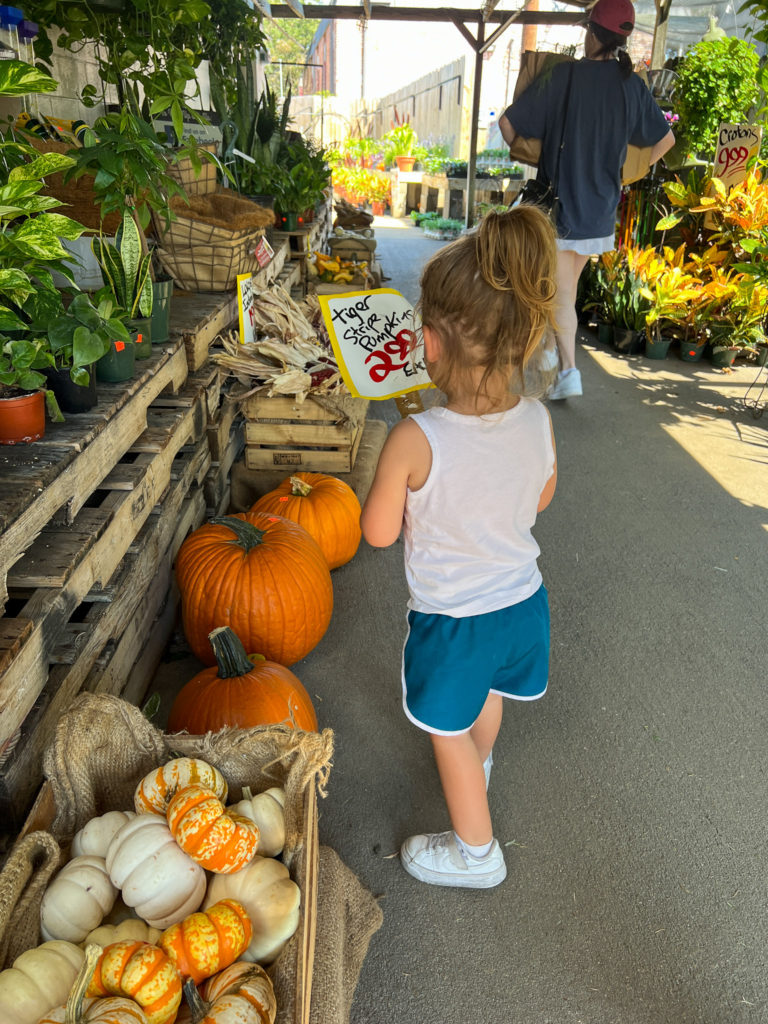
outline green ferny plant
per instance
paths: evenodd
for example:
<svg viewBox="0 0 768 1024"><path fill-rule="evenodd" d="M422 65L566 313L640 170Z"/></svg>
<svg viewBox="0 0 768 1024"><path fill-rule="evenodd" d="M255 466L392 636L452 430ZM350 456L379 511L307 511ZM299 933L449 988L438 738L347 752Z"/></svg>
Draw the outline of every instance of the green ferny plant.
<svg viewBox="0 0 768 1024"><path fill-rule="evenodd" d="M727 37L713 40L703 40L688 50L677 70L675 107L680 116L680 130L688 141L691 149L711 155L716 148L718 127L722 123L738 123L746 120L759 95L757 80L759 58L752 43L736 38Z"/></svg>

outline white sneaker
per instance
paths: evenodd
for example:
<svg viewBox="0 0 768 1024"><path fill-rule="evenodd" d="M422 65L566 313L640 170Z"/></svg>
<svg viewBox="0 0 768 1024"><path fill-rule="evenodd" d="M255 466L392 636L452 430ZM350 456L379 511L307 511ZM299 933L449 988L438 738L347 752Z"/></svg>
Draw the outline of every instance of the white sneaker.
<svg viewBox="0 0 768 1024"><path fill-rule="evenodd" d="M559 372L556 382L549 392L547 397L551 400L559 400L582 395L582 385L580 371L575 367Z"/></svg>
<svg viewBox="0 0 768 1024"><path fill-rule="evenodd" d="M493 765L493 761L492 750L486 759L483 763L483 767L485 775L486 791L488 790L492 765Z"/></svg>
<svg viewBox="0 0 768 1024"><path fill-rule="evenodd" d="M506 865L498 843L494 838L490 851L485 857L477 859L465 852L457 842L453 830L442 833L410 836L401 847L401 862L405 870L416 879L434 885L470 888L491 888L501 883L507 875Z"/></svg>

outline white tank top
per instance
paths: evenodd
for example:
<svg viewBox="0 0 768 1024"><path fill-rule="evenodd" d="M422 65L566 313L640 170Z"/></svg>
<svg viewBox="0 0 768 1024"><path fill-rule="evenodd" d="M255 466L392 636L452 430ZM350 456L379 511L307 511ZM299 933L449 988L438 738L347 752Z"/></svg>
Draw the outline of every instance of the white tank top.
<svg viewBox="0 0 768 1024"><path fill-rule="evenodd" d="M548 413L540 402L523 397L514 408L501 413L479 416L459 414L444 408L434 408L411 417L423 431L432 449L432 467L424 487L407 493L404 528L405 570L410 592L409 607L416 611L462 617L498 610L527 599L537 591L542 581L536 560L540 550L531 533L541 493L554 469L554 457Z"/></svg>

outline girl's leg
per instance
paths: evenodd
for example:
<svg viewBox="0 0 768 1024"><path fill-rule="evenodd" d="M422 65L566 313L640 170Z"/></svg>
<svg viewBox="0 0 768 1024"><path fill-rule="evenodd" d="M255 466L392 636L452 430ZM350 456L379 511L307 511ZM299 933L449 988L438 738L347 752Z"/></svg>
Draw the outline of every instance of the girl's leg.
<svg viewBox="0 0 768 1024"><path fill-rule="evenodd" d="M564 371L575 367L575 354L576 336L578 324L575 306L578 281L588 258L570 250L558 250L557 257L556 286L556 317L558 325L557 342L560 359L560 368Z"/></svg>
<svg viewBox="0 0 768 1024"><path fill-rule="evenodd" d="M492 842L493 834L486 792L483 762L471 734L467 733L456 736L431 736L442 787L453 829L462 840L472 846L480 846Z"/></svg>
<svg viewBox="0 0 768 1024"><path fill-rule="evenodd" d="M492 750L500 728L503 709L503 698L498 694L489 694L481 713L470 730L470 734L477 749L481 762L485 761Z"/></svg>

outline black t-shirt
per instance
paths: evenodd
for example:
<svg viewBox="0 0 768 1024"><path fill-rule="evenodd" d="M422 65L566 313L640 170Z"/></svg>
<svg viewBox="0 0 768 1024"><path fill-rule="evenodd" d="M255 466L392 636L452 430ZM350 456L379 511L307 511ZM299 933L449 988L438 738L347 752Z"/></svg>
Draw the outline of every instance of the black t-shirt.
<svg viewBox="0 0 768 1024"><path fill-rule="evenodd" d="M634 73L624 80L617 60L600 61L583 59L576 62L563 61L554 66L551 73L540 76L504 113L518 135L543 140L538 179L550 182L554 177L565 111L566 95L570 94L559 173L558 192L560 203L557 226L561 238L581 239L606 237L614 232L616 212L621 190L621 172L628 143L641 147L653 146L668 133L669 126L643 81ZM569 88L569 68L573 76Z"/></svg>

